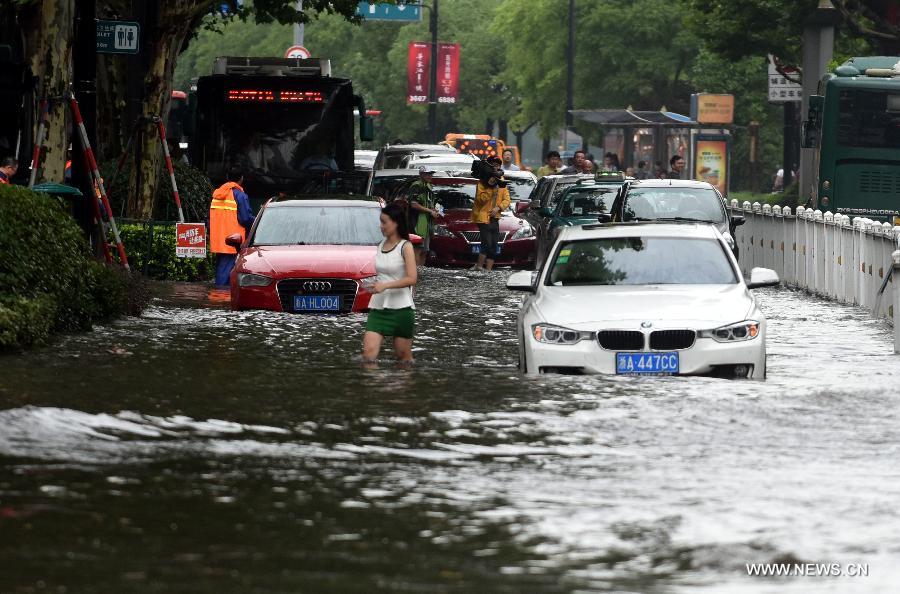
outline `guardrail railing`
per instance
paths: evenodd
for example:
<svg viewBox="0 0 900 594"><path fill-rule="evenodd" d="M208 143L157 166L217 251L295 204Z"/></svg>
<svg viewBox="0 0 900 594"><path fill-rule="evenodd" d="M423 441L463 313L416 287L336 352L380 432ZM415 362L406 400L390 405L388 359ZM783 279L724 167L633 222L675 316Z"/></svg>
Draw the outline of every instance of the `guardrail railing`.
<svg viewBox="0 0 900 594"><path fill-rule="evenodd" d="M745 216L746 224L737 230L735 240L739 250L739 263L745 275L754 267L763 267L775 270L786 285L804 289L816 295L868 309L874 316L894 322L894 312L900 309L900 228L861 217L852 218L845 215L797 207L795 212L791 208L731 200L732 214ZM895 324L895 351L900 352L900 324ZM894 283L892 272L895 266L899 269Z"/></svg>

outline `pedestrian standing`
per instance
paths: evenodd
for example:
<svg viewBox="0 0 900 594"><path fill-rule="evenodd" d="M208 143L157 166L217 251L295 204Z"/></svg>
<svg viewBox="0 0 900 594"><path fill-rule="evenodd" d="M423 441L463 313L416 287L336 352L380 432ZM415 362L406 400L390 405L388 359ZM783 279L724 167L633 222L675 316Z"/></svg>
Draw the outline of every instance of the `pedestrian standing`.
<svg viewBox="0 0 900 594"><path fill-rule="evenodd" d="M639 161L637 169L634 174L634 178L638 180L644 180L649 178L651 174L647 171L646 162L644 161Z"/></svg>
<svg viewBox="0 0 900 594"><path fill-rule="evenodd" d="M417 282L417 269L415 253L409 239L406 215L402 206L394 203L385 207L380 216L381 232L385 239L378 245L375 262L376 282L369 290L372 294L363 345L363 359L366 364L374 364L377 360L385 336L391 336L394 340L394 348L397 359L404 363L412 363L412 344L415 327L415 306L413 298L413 288Z"/></svg>
<svg viewBox="0 0 900 594"><path fill-rule="evenodd" d="M507 148L503 150L502 157L502 169L505 171L519 171L520 169L513 161L513 151Z"/></svg>
<svg viewBox="0 0 900 594"><path fill-rule="evenodd" d="M492 165L498 173L498 177L491 177L487 182L479 180L470 220L478 225L481 243L480 251L477 262L471 269L489 271L493 269L494 263L499 246L499 222L502 216L502 212L509 207L511 200L508 188L499 186L502 182L501 160L496 157L491 157L485 160Z"/></svg>
<svg viewBox="0 0 900 594"><path fill-rule="evenodd" d="M422 237L423 243L415 248L417 264L424 265L430 246L430 239L434 220L442 216L436 207L432 183L434 171L424 167L419 168L419 179L411 184L408 191L409 217L408 229Z"/></svg>
<svg viewBox="0 0 900 594"><path fill-rule="evenodd" d="M556 175L562 170L562 163L560 153L554 150L550 150L546 156L545 165L539 168L536 174L538 178L548 175Z"/></svg>
<svg viewBox="0 0 900 594"><path fill-rule="evenodd" d="M11 178L14 177L17 172L18 166L18 161L13 157L4 157L0 162L0 184L11 184Z"/></svg>
<svg viewBox="0 0 900 594"><path fill-rule="evenodd" d="M666 175L666 179L681 179L685 166L685 159L679 155L675 155L670 160L670 171Z"/></svg>
<svg viewBox="0 0 900 594"><path fill-rule="evenodd" d="M583 162L586 158L586 153L582 150L576 150L573 155L572 160L570 165L561 171L562 174L579 174L583 173Z"/></svg>
<svg viewBox="0 0 900 594"><path fill-rule="evenodd" d="M247 195L242 188L243 180L243 172L239 167L231 166L226 176L227 181L213 192L210 208L209 225L210 252L216 254L216 268L215 285L227 287L230 283L230 276L237 258L237 249L226 244L226 238L232 235L240 235L242 244L252 227L255 218Z"/></svg>

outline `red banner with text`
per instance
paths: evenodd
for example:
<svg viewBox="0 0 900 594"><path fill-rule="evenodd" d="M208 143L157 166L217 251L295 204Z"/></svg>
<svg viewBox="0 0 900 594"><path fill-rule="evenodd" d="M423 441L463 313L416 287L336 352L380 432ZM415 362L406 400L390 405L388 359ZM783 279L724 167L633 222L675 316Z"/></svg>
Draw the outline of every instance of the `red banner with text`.
<svg viewBox="0 0 900 594"><path fill-rule="evenodd" d="M407 102L411 104L424 104L428 102L430 77L430 44L423 42L410 42L408 49L408 64L407 73L408 77Z"/></svg>
<svg viewBox="0 0 900 594"><path fill-rule="evenodd" d="M460 60L460 44L441 43L438 45L437 98L437 103L453 104L457 103L459 84Z"/></svg>

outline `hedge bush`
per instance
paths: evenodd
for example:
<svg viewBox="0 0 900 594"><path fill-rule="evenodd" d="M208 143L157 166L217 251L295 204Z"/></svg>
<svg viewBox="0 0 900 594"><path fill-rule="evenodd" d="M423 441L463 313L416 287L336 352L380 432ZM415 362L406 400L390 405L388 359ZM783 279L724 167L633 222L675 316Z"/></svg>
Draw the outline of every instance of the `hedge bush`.
<svg viewBox="0 0 900 594"><path fill-rule="evenodd" d="M214 276L215 265L211 253L206 259L190 258L177 258L175 252L175 224L171 222L159 221L140 222L134 221L122 221L119 227L125 249L132 269L150 278L161 280L184 281L206 281Z"/></svg>
<svg viewBox="0 0 900 594"><path fill-rule="evenodd" d="M22 187L0 184L0 350L15 349L45 342L52 332L88 330L93 322L106 319L129 312L130 292L140 281L127 281L122 273L96 261L82 232L70 215L52 197L34 192ZM139 310L142 301L136 298L135 305Z"/></svg>

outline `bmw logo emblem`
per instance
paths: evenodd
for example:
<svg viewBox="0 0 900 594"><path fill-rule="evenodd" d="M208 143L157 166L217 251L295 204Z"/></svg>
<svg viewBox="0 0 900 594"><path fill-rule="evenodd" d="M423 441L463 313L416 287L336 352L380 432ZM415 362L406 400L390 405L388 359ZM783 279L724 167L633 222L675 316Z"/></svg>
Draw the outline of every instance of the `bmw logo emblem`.
<svg viewBox="0 0 900 594"><path fill-rule="evenodd" d="M646 329L652 327L652 322L648 321L646 321L641 323L641 327Z"/></svg>

